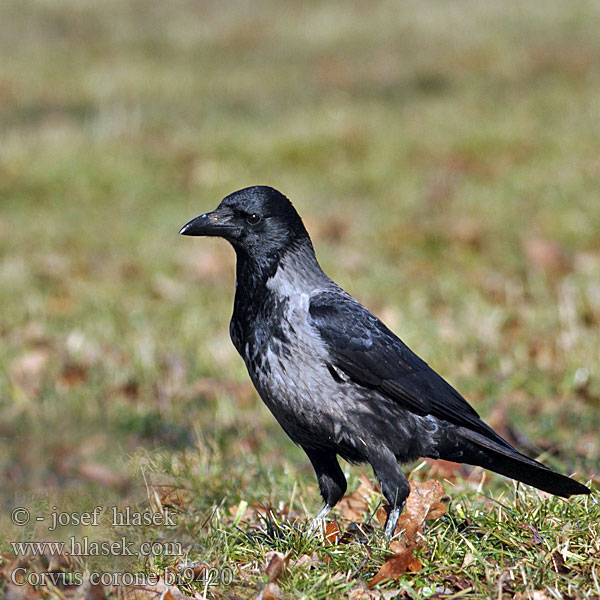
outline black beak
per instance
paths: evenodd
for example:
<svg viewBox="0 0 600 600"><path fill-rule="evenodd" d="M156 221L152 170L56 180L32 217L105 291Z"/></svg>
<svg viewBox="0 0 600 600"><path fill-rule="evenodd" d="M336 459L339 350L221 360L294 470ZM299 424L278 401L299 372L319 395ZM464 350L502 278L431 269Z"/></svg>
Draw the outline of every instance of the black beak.
<svg viewBox="0 0 600 600"><path fill-rule="evenodd" d="M228 223L229 219L225 218L217 213L217 211L213 211L199 216L193 219L183 226L179 232L180 235L197 236L225 236L235 228L231 223Z"/></svg>

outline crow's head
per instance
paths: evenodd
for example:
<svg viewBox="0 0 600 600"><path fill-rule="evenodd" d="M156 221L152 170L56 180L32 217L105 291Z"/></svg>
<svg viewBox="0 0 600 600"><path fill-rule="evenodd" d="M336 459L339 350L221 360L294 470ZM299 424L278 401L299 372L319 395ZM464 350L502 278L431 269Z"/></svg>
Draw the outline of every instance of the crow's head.
<svg viewBox="0 0 600 600"><path fill-rule="evenodd" d="M239 190L225 197L214 211L199 216L187 223L180 231L181 235L202 236L219 236L229 241L237 251L255 258L262 258L280 256L289 249L310 241L301 219L289 200L275 189L265 186L255 186Z"/></svg>

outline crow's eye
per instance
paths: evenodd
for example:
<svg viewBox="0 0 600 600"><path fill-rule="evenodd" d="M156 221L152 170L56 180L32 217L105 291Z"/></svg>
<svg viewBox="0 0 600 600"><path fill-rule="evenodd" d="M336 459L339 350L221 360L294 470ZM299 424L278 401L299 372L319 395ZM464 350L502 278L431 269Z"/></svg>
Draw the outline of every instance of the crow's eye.
<svg viewBox="0 0 600 600"><path fill-rule="evenodd" d="M253 226L258 224L261 220L263 218L259 215L253 213L253 214L248 215L246 218L247 223Z"/></svg>

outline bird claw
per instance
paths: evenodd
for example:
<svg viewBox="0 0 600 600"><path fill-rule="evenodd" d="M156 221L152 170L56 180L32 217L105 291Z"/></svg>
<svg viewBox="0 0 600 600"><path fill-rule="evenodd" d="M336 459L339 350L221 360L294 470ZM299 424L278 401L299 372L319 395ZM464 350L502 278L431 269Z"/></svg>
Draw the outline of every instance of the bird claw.
<svg viewBox="0 0 600 600"><path fill-rule="evenodd" d="M385 533L386 537L390 539L393 537L402 509L402 507L397 507L391 509L386 520L385 527Z"/></svg>
<svg viewBox="0 0 600 600"><path fill-rule="evenodd" d="M326 504L321 510L318 514L313 520L308 529L308 533L312 534L321 528L324 523L325 519L333 507Z"/></svg>

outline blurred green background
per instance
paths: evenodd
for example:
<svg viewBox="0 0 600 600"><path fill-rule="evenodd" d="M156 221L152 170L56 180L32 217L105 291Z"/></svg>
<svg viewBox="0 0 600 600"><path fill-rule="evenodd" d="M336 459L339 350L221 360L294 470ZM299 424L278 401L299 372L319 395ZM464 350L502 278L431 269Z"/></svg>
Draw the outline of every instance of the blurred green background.
<svg viewBox="0 0 600 600"><path fill-rule="evenodd" d="M252 389L227 335L235 280L233 251L221 240L178 238L178 228L237 188L266 183L288 195L304 218L325 271L387 322L418 353L462 391L487 420L512 439L543 451L548 462L583 479L597 476L600 387L600 198L600 3L459 1L251 2L37 0L0 2L0 487L5 508L23 493L101 490L108 497L118 497L143 484L134 469L140 460L191 461L190 480L202 482L198 506L235 505L241 499L279 501L292 480L299 480L305 505L316 511L320 501L308 460L286 438ZM501 488L508 481L489 476Z"/></svg>

